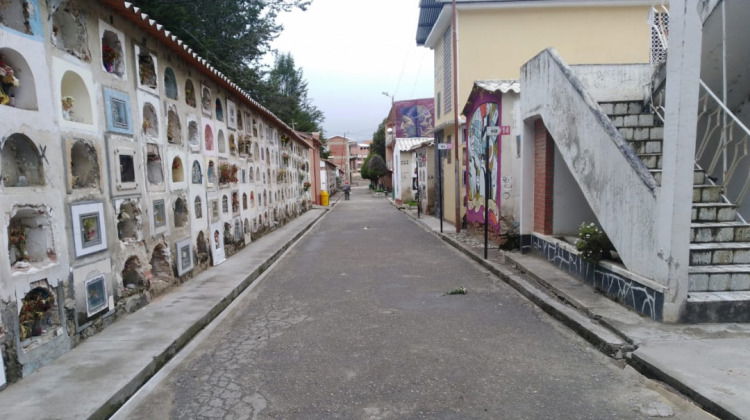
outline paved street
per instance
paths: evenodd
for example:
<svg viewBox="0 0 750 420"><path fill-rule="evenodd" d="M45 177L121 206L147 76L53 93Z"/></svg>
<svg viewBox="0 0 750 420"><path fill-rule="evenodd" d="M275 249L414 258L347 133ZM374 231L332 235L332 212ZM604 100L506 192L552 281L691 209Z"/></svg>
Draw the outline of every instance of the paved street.
<svg viewBox="0 0 750 420"><path fill-rule="evenodd" d="M569 419L646 418L670 415L682 419L711 418L686 401L601 354L475 264L447 246L391 206L385 199L374 199L363 189L354 189L352 201L342 201L269 272L255 288L241 296L226 318L186 356L146 394L139 394L127 407L126 417L140 419L266 419L381 419L424 418L453 419ZM450 296L444 293L457 287L466 287L469 294Z"/></svg>

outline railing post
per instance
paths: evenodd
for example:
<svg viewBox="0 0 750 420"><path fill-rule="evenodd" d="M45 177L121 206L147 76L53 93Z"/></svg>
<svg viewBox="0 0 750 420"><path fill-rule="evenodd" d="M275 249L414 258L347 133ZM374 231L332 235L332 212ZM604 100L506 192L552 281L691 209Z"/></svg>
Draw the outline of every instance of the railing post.
<svg viewBox="0 0 750 420"><path fill-rule="evenodd" d="M670 4L670 28L667 67L666 102L666 115L664 131L662 180L657 205L656 235L660 282L668 286L665 298L663 318L668 322L678 321L682 307L686 301L689 284L688 279L690 231L692 204L693 176L695 165L695 148L696 142L702 39L702 29L697 10L697 0L673 0Z"/></svg>

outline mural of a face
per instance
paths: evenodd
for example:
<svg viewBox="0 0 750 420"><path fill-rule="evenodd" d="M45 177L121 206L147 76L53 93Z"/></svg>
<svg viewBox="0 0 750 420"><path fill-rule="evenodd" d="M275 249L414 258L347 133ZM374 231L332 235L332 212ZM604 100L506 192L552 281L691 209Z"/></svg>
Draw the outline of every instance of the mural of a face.
<svg viewBox="0 0 750 420"><path fill-rule="evenodd" d="M487 127L499 125L499 109L496 103L488 102L479 106L472 115L470 122L468 137L469 144L468 201L469 218L479 222L483 221L484 199L486 194L489 201L490 219L491 225L497 227L498 191L499 147L498 138L490 138L489 143L489 167L485 167L485 133ZM490 176L490 190L485 192L485 175L489 170Z"/></svg>

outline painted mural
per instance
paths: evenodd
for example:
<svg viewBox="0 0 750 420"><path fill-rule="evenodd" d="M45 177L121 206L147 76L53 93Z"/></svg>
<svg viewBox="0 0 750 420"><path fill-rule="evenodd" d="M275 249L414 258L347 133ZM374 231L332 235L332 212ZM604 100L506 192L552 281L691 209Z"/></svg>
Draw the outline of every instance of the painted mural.
<svg viewBox="0 0 750 420"><path fill-rule="evenodd" d="M399 101L394 104L396 121L396 137L401 138L428 137L433 137L434 119L434 101L431 97L427 99L422 99L403 101Z"/></svg>
<svg viewBox="0 0 750 420"><path fill-rule="evenodd" d="M499 229L498 214L500 192L498 183L500 166L499 146L498 137L489 139L489 167L485 167L485 134L487 127L498 126L500 109L498 104L494 102L485 102L475 108L470 120L468 130L468 182L467 219L469 223L484 223L484 206L485 194L488 194L490 228L496 231ZM485 192L485 175L489 170L491 183L489 192Z"/></svg>

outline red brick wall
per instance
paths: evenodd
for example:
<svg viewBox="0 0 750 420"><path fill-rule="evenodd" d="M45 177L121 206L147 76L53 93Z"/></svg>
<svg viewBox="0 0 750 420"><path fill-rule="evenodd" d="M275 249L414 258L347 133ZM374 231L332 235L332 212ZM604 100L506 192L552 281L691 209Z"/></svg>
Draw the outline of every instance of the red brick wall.
<svg viewBox="0 0 750 420"><path fill-rule="evenodd" d="M554 165L554 144L541 119L535 122L534 151L534 231L543 234L552 234L553 230L553 187Z"/></svg>

